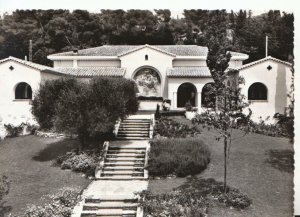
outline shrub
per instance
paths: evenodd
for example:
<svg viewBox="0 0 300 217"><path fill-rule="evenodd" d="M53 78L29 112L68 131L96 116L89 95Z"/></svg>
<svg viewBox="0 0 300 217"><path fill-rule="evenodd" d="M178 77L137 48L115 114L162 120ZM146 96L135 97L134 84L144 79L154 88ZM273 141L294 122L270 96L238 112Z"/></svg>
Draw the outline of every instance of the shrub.
<svg viewBox="0 0 300 217"><path fill-rule="evenodd" d="M209 208L213 207L219 203L226 205L226 206L235 208L240 210L248 207L252 204L252 200L246 195L240 192L238 189L227 187L227 192L224 194L223 186L223 182L218 182L213 179L204 179L190 178L186 183L171 191L171 192L155 195L148 191L143 192L142 195L146 199L141 204L144 210L146 216L173 216L196 217L204 217L208 216Z"/></svg>
<svg viewBox="0 0 300 217"><path fill-rule="evenodd" d="M6 176L2 176L1 178L0 176L0 206L1 204L1 200L2 200L4 196L8 194L10 189L10 183L7 177Z"/></svg>
<svg viewBox="0 0 300 217"><path fill-rule="evenodd" d="M11 124L4 124L4 126L8 134L7 137L15 137L19 136L22 132L25 126L25 123L21 123L20 125L16 126L15 126Z"/></svg>
<svg viewBox="0 0 300 217"><path fill-rule="evenodd" d="M157 135L170 138L179 138L192 137L198 134L200 134L199 133L198 129L194 126L191 127L185 124L181 123L178 122L171 119L165 118L160 118L156 123L154 127L154 136L158 136Z"/></svg>
<svg viewBox="0 0 300 217"><path fill-rule="evenodd" d="M42 206L32 205L28 206L26 210L24 215L18 217L29 217L27 216L34 217L70 217L75 206L79 201L80 197L79 196L80 190L75 188L63 188L59 193L52 195L47 195L43 197L44 203Z"/></svg>
<svg viewBox="0 0 300 217"><path fill-rule="evenodd" d="M207 166L210 161L210 153L208 148L202 141L198 139L189 138L187 139L166 139L152 140L151 143L151 153L150 151L148 166L149 174L155 176L164 176L172 174L175 174L180 177L197 174L203 171Z"/></svg>
<svg viewBox="0 0 300 217"><path fill-rule="evenodd" d="M252 127L250 128L251 132L252 132L269 136L278 137L288 137L288 134L285 128L279 123L275 124L271 124L266 122L268 120L263 120L262 117L258 123L251 121L250 126Z"/></svg>
<svg viewBox="0 0 300 217"><path fill-rule="evenodd" d="M54 127L57 131L68 134L77 134L81 144L80 149L85 148L90 138L97 137L113 131L116 120L123 119L128 115L135 113L138 108L138 101L136 95L136 86L134 81L129 80L122 78L113 78L95 77L88 83L80 82L73 79L64 79L56 81L48 81L47 85L42 85L35 99L33 107L33 113L44 128ZM49 95L52 97L46 97L45 93L51 92L56 87L61 91L55 90L55 94ZM62 88L60 84L68 83L67 88ZM50 108L44 107L51 104Z"/></svg>
<svg viewBox="0 0 300 217"><path fill-rule="evenodd" d="M97 163L98 163L99 153L94 150L91 150L87 151L79 151L81 152L76 151L68 152L64 155L60 156L56 159L56 163L63 169L70 169L75 172L80 172L84 173L88 176L94 176Z"/></svg>
<svg viewBox="0 0 300 217"><path fill-rule="evenodd" d="M202 197L206 198L208 200L216 201L225 204L226 206L233 207L237 209L244 209L252 204L252 200L248 196L242 193L237 189L227 186L226 192L224 193L224 182L219 182L211 178L209 179L203 179L191 178L184 184L178 188L181 191L193 198Z"/></svg>
<svg viewBox="0 0 300 217"><path fill-rule="evenodd" d="M60 96L63 91L74 88L74 86L77 86L78 82L75 78L69 77L65 78L64 78L53 80L48 80L41 84L38 92L36 93L34 98L32 102L32 112L40 126L42 130L48 130L54 127L53 122L53 121L55 114L55 109L56 103Z"/></svg>
<svg viewBox="0 0 300 217"><path fill-rule="evenodd" d="M146 216L164 217L168 216L173 217L177 216L192 217L207 217L207 209L209 206L209 204L205 197L191 197L184 192L179 190L174 190L174 191L164 194L159 195L155 195L148 191L143 192L142 195L146 198L141 204L144 210Z"/></svg>

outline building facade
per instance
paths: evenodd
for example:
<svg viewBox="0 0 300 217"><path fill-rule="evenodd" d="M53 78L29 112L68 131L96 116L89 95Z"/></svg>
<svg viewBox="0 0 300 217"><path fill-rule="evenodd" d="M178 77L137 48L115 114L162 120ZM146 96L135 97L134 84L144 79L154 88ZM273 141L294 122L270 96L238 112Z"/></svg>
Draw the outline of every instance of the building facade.
<svg viewBox="0 0 300 217"><path fill-rule="evenodd" d="M160 99L170 99L172 109L183 109L188 101L194 107L200 108L203 107L201 100L202 91L206 84L213 82L210 72L206 64L206 58L208 51L207 47L203 47L194 45L164 45L114 46L109 45L71 52L59 53L47 57L54 62L54 71L75 75L80 79L87 79L95 75L102 76L121 76L136 81L139 91L138 95L144 98L140 104L140 110L153 110ZM243 61L249 57L246 54L231 52L232 56L229 67L241 67Z"/></svg>
<svg viewBox="0 0 300 217"><path fill-rule="evenodd" d="M23 122L34 121L31 112L31 102L42 81L59 78L66 75L71 75L88 82L93 76L102 76L121 77L132 79L136 82L140 99L140 110L155 110L157 105L162 103L162 99L168 99L171 103L171 110L183 110L187 103L201 111L206 108L206 102L203 97L207 86L213 82L210 72L206 64L208 48L194 45L161 45L115 46L108 45L104 46L55 54L47 57L53 61L53 67L48 67L12 57L0 60L0 91L1 95L0 102L0 126L4 123L13 123L17 124ZM267 57L251 63L243 65L243 61L247 59L248 55L231 51L232 56L228 67L239 70L239 74L245 79L245 84L241 87L242 93L250 104L249 108L253 111L253 119L256 121L270 117L271 123L274 113L284 113L289 104L288 96L292 82L291 64L271 57Z"/></svg>

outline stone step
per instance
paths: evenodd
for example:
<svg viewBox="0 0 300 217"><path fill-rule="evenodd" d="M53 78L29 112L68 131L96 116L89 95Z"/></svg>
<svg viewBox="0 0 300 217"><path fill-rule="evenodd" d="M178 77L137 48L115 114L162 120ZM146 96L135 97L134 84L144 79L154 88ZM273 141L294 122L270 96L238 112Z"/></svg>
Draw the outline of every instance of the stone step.
<svg viewBox="0 0 300 217"><path fill-rule="evenodd" d="M138 201L138 199L137 198L127 199L111 198L85 198L84 201L86 203L101 203L112 202L133 203L137 203Z"/></svg>
<svg viewBox="0 0 300 217"><path fill-rule="evenodd" d="M148 137L148 134L132 134L128 133L126 134L119 134L116 136L121 137Z"/></svg>
<svg viewBox="0 0 300 217"><path fill-rule="evenodd" d="M120 149L116 150L118 149L115 149L111 150L113 149L108 149L107 153L113 154L118 153L122 153L137 154L145 154L146 151L144 150L134 150Z"/></svg>
<svg viewBox="0 0 300 217"><path fill-rule="evenodd" d="M102 176L98 178L95 179L98 180L107 180L122 181L137 180L148 180L142 176L121 176L117 175L115 176Z"/></svg>
<svg viewBox="0 0 300 217"><path fill-rule="evenodd" d="M96 211L92 211L84 210L81 212L81 216L84 217L88 217L90 215L97 216L115 216L122 215L120 216L127 215L134 215L136 214L136 210L128 210L112 209L104 209L102 210Z"/></svg>
<svg viewBox="0 0 300 217"><path fill-rule="evenodd" d="M146 120L145 118L145 120L133 119L127 119L120 122L123 123L151 123L151 121L150 120Z"/></svg>
<svg viewBox="0 0 300 217"><path fill-rule="evenodd" d="M101 202L99 203L85 203L83 206L83 210L89 210L106 209L136 209L139 204L138 203L134 203L116 202Z"/></svg>
<svg viewBox="0 0 300 217"><path fill-rule="evenodd" d="M125 157L122 157L118 158L106 158L107 161L130 161L128 162L137 161L144 161L144 158L137 158L127 157L129 158Z"/></svg>
<svg viewBox="0 0 300 217"><path fill-rule="evenodd" d="M134 125L130 124L132 125L128 125L124 124L126 125L121 125L120 124L119 129L125 128L124 129L132 128L130 129L149 129L149 126L145 125Z"/></svg>
<svg viewBox="0 0 300 217"><path fill-rule="evenodd" d="M145 154L140 154L136 153L132 154L126 153L107 153L106 157L129 157L144 158L145 156Z"/></svg>
<svg viewBox="0 0 300 217"><path fill-rule="evenodd" d="M132 126L130 125L144 126L149 126L150 124L151 123L141 122L122 122L121 121L120 126L125 125Z"/></svg>
<svg viewBox="0 0 300 217"><path fill-rule="evenodd" d="M149 133L149 131L129 131L126 130L122 131L118 131L118 134L122 135L125 134L140 135L148 135Z"/></svg>
<svg viewBox="0 0 300 217"><path fill-rule="evenodd" d="M126 136L128 137L123 137L117 136L116 138L120 140L146 140L150 138L148 137L132 137Z"/></svg>
<svg viewBox="0 0 300 217"><path fill-rule="evenodd" d="M133 162L127 162L121 161L123 162L105 162L104 165L107 166L133 166L137 167L142 166L143 168L144 164L143 162L139 163Z"/></svg>
<svg viewBox="0 0 300 217"><path fill-rule="evenodd" d="M144 147L137 146L131 147L133 146L118 145L111 145L110 147L109 145L109 150L146 150L146 148Z"/></svg>
<svg viewBox="0 0 300 217"><path fill-rule="evenodd" d="M119 128L118 132L128 131L127 132L129 131L134 132L149 132L149 128L148 127L146 128L140 128L128 127L126 128Z"/></svg>
<svg viewBox="0 0 300 217"><path fill-rule="evenodd" d="M107 171L104 169L101 174L101 176L106 176L107 174L107 176L111 175L109 176L116 175L130 175L135 176L142 175L145 173L143 172L128 170L112 171Z"/></svg>
<svg viewBox="0 0 300 217"><path fill-rule="evenodd" d="M135 167L137 166L107 166L103 168L106 170L142 170L145 168L141 166Z"/></svg>

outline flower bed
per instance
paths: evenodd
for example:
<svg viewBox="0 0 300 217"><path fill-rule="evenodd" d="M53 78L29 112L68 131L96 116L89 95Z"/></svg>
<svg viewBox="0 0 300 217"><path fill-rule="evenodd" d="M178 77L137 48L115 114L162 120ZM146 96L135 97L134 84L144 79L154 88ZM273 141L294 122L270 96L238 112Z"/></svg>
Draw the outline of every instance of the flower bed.
<svg viewBox="0 0 300 217"><path fill-rule="evenodd" d="M187 125L180 123L168 118L160 118L156 123L154 129L154 135L155 137L159 137L178 138L192 137L200 133L197 128L193 126L191 127Z"/></svg>
<svg viewBox="0 0 300 217"><path fill-rule="evenodd" d="M96 167L99 160L100 153L93 149L94 150L76 151L72 151L60 156L56 159L56 163L63 169L69 169L75 172L81 172L87 175L88 176L94 176Z"/></svg>
<svg viewBox="0 0 300 217"><path fill-rule="evenodd" d="M214 204L224 204L225 206L234 208L239 210L244 209L248 207L252 204L252 200L246 195L242 193L237 189L228 187L226 193L224 193L223 188L223 182L218 182L213 179L198 179L194 178L188 180L188 182L176 189L170 192L162 194L155 195L150 192L144 192L145 199L142 203L145 212L145 216L173 216L196 217L204 217L208 216L210 206Z"/></svg>
<svg viewBox="0 0 300 217"><path fill-rule="evenodd" d="M204 143L204 142L198 139L188 138L184 139L160 139L151 141L151 151L149 155L149 160L148 165L149 175L156 176L165 176L174 174L180 177L197 174L203 171L207 166L210 161L210 153L208 147Z"/></svg>

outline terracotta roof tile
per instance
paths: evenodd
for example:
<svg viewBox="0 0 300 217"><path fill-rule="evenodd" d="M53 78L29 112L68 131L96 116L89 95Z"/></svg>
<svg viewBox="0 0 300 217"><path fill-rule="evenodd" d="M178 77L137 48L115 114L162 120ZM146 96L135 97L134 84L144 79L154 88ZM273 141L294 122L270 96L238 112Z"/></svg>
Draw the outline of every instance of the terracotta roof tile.
<svg viewBox="0 0 300 217"><path fill-rule="evenodd" d="M210 71L208 67L175 67L173 68L168 68L167 71L167 76L170 77L211 77L211 75Z"/></svg>
<svg viewBox="0 0 300 217"><path fill-rule="evenodd" d="M90 67L74 68L70 68L64 67L66 68L55 68L54 70L64 74L77 76L80 77L103 76L122 77L125 73L125 68L111 67Z"/></svg>
<svg viewBox="0 0 300 217"><path fill-rule="evenodd" d="M20 63L33 68L41 71L44 70L52 70L53 68L43 65L35 63L28 61L27 61L17 58L10 56L10 57L0 60L0 64L1 63L12 60L13 61Z"/></svg>
<svg viewBox="0 0 300 217"><path fill-rule="evenodd" d="M123 53L128 53L132 51L137 50L146 46L148 45L106 45L98 47L80 50L78 50L78 54L74 54L73 51L61 53L53 54L51 55L55 56L109 56L117 56L125 54ZM167 53L172 54L178 56L206 56L208 51L207 47L205 47L194 45L149 45L147 46L152 47Z"/></svg>

